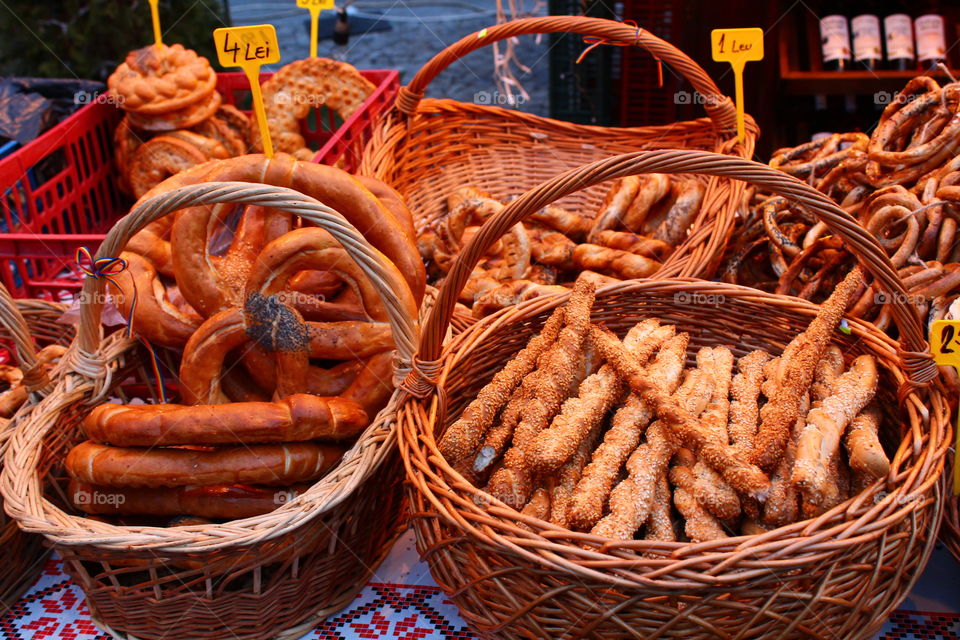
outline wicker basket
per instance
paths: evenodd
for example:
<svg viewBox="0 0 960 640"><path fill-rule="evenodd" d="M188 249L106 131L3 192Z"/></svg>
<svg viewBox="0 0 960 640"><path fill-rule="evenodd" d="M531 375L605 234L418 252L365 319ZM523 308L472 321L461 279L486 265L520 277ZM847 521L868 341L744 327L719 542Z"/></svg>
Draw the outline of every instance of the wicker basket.
<svg viewBox="0 0 960 640"><path fill-rule="evenodd" d="M473 184L502 200L525 192L564 171L617 154L646 149L701 149L751 158L758 129L748 115L746 143L737 144L735 107L697 63L671 45L641 29L605 19L570 16L519 19L472 33L439 53L420 70L409 85L401 88L396 103L367 146L360 172L377 177L401 192L414 214L418 231L445 212L445 196L456 188ZM641 46L687 80L700 96L709 117L663 126L612 128L572 124L496 106L466 103L447 99L422 99L428 85L438 74L472 51L497 41L521 35L558 32L581 33L601 38L611 43ZM710 177L701 210L686 240L665 262L658 276L709 276L715 269L732 231L744 184L719 177ZM573 211L596 211L608 187L598 184L574 192L558 202Z"/></svg>
<svg viewBox="0 0 960 640"><path fill-rule="evenodd" d="M79 423L94 405L150 386L140 363L146 361L135 341L117 332L101 340L98 329L104 280L86 279L79 331L52 393L23 415L11 440L6 468L0 481L8 512L25 530L43 534L64 559L66 570L83 590L95 622L117 638L263 639L300 637L324 617L350 602L388 551L403 522L401 468L395 445L394 400L382 411L335 468L303 494L265 515L218 524L171 527L119 526L79 516L62 496L63 457L80 436ZM212 182L172 190L142 202L109 232L97 256L116 255L133 233L155 219L185 207L225 202L251 204L290 212L325 229L338 239L380 292L389 316L400 363L408 362L417 341L418 318L409 317L396 292L407 286L397 271L343 216L308 196L286 188L235 182Z"/></svg>
<svg viewBox="0 0 960 640"><path fill-rule="evenodd" d="M399 407L400 448L407 470L409 494L419 548L435 577L477 633L492 638L868 638L906 595L926 563L935 540L943 503L941 477L951 430L945 392L930 358L918 318L904 305L893 310L901 331L903 347L870 324L850 319L851 335L834 337L850 357L866 352L877 356L882 382L878 398L886 415L883 439L889 453L896 452L889 477L821 516L762 534L698 543L615 542L585 533L576 533L521 514L471 484L449 466L437 449L436 439L484 384L523 346L567 295L543 296L483 319L442 347L442 333L455 299L478 255L514 223L553 200L606 179L650 171L720 175L759 184L808 207L837 232L881 284L894 293L890 300L904 300L902 286L881 247L854 220L822 195L787 175L750 161L694 151L655 151L624 155L568 172L525 194L487 224L458 259L424 327L418 359L428 364L440 357L433 382L414 371L407 387L423 396L406 398ZM808 325L818 308L809 302L735 286L690 279L625 281L598 290L594 318L623 335L641 316L651 315L692 334L691 351L712 344L738 344L737 356L760 347L776 353Z"/></svg>
<svg viewBox="0 0 960 640"><path fill-rule="evenodd" d="M33 392L26 402L32 402L47 394L53 387L42 369L37 371L36 348L52 344L68 345L74 334L73 328L56 322L66 309L64 304L36 299L13 300L6 288L0 285L0 341L13 345L19 366L26 371L35 370L33 379L28 375L28 388ZM0 614L12 607L24 590L30 586L41 568L46 554L41 537L25 533L0 509L0 563L5 569L0 575ZM15 419L0 428L0 464L2 462L8 440L15 426Z"/></svg>

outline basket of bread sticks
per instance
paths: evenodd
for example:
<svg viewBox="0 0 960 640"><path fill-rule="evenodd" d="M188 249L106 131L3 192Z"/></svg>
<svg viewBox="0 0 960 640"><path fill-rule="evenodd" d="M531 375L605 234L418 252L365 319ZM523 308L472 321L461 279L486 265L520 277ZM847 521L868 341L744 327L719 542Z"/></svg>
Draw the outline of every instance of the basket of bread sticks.
<svg viewBox="0 0 960 640"><path fill-rule="evenodd" d="M456 261L423 328L418 359L422 364L399 411L399 440L418 545L434 577L482 637L645 637L869 638L904 597L929 558L943 506L941 478L951 431L949 406L917 317L904 303L891 310L900 330L900 343L870 324L843 315L868 273L899 302L904 288L879 244L831 201L796 179L751 161L703 152L680 150L629 153L564 173L521 196L485 225ZM519 220L576 190L609 179L645 172L702 173L753 182L803 206L840 236L860 261L823 305L737 286L686 278L611 282L586 272L569 293L538 297L495 313L445 343L440 335L478 256Z"/></svg>
<svg viewBox="0 0 960 640"><path fill-rule="evenodd" d="M65 304L38 299L13 299L6 288L0 285L0 339L9 358L0 368L3 388L0 392L0 466L13 428L15 415L20 408L48 393L52 388L50 372L59 362L74 334L73 327L58 322L66 308ZM0 559L6 569L0 579L0 611L6 611L31 583L42 567L42 561L46 554L39 536L24 534L13 520L0 510Z"/></svg>
<svg viewBox="0 0 960 640"><path fill-rule="evenodd" d="M399 93L394 108L388 112L365 151L360 173L375 176L401 192L414 214L422 254L440 278L446 274L443 254L456 253L467 241L464 231L481 222L508 201L558 173L611 155L644 149L683 148L714 151L750 158L759 129L748 115L744 144L737 143L735 107L699 65L678 49L641 28L614 21L578 16L549 16L515 20L487 28L467 36L435 55ZM641 47L686 80L702 98L707 117L668 125L631 128L600 127L563 122L495 105L423 97L432 80L462 57L482 47L522 34L581 34L603 43ZM604 261L611 266L619 256L630 262L636 244L644 244L645 275L686 276L711 275L731 232L744 185L719 177L651 176L630 178L624 185L594 185L558 200L529 220L547 231L564 233L592 247L581 251L604 254ZM594 217L611 205L624 210L623 225L613 230L643 238L588 234ZM545 285L556 284L549 264L520 275L480 264L491 276L505 282L517 279ZM446 217L466 218L453 234L445 233Z"/></svg>
<svg viewBox="0 0 960 640"><path fill-rule="evenodd" d="M400 463L395 448L393 382L415 347L424 274L398 203L389 201L389 191L332 167L299 161L280 152L273 158L251 155L198 165L153 188L107 235L84 283L78 334L47 398L23 412L10 442L8 462L1 481L9 513L25 531L42 534L64 560L65 569L83 590L94 621L114 636L128 638L296 638L304 634L322 618L349 603L387 552L403 521ZM166 250L151 258L124 249L131 239L171 213L175 217ZM111 299L131 325L104 336L99 325L109 283ZM174 277L164 276L163 257L170 257Z"/></svg>

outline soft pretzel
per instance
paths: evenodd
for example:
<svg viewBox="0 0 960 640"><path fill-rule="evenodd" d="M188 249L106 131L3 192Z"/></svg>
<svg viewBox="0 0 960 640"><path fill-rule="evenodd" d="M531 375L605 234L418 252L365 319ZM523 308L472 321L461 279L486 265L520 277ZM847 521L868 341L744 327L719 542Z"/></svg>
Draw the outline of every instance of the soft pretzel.
<svg viewBox="0 0 960 640"><path fill-rule="evenodd" d="M689 228L699 213L705 190L703 184L695 178L683 180L674 180L672 189L676 193L673 204L659 223L654 227L651 235L656 240L660 240L671 246L676 246L685 237ZM648 224L646 228L650 229L652 225Z"/></svg>
<svg viewBox="0 0 960 640"><path fill-rule="evenodd" d="M661 240L625 231L605 230L599 232L592 237L592 241L596 244L607 248L625 251L656 260L662 260L670 255L673 250L672 246Z"/></svg>
<svg viewBox="0 0 960 640"><path fill-rule="evenodd" d="M635 233L642 233L644 229L649 227L647 220L656 205L662 201L671 191L671 178L664 174L653 173L640 175L640 183L638 192L621 219L622 224L626 229Z"/></svg>
<svg viewBox="0 0 960 640"><path fill-rule="evenodd" d="M593 244L584 243L576 246L573 252L573 262L578 268L583 269L608 273L624 279L634 279L645 278L653 274L662 266L660 262L640 255L616 249L612 249Z"/></svg>
<svg viewBox="0 0 960 640"><path fill-rule="evenodd" d="M181 109L202 100L215 92L216 75L206 58L179 44L167 45L150 45L130 52L125 59L108 79L107 83L110 91L120 98L119 103L124 110L156 115Z"/></svg>
<svg viewBox="0 0 960 640"><path fill-rule="evenodd" d="M303 484L281 489L240 484L151 488L120 488L79 482L71 479L68 489L68 496L77 508L89 514L112 515L175 516L194 516L203 518L231 520L255 516L271 512L308 489L309 485Z"/></svg>
<svg viewBox="0 0 960 640"><path fill-rule="evenodd" d="M163 191L210 181L240 181L287 187L310 196L339 212L394 264L408 283L417 302L421 301L425 287L425 270L414 241L404 232L404 227L376 197L357 180L345 172L330 166L299 162L289 154L277 153L274 158L268 159L260 153L214 162L178 173L161 187ZM182 211L174 228L174 236L186 212ZM145 198L154 194L146 193Z"/></svg>
<svg viewBox="0 0 960 640"><path fill-rule="evenodd" d="M242 304L250 269L263 248L271 239L289 230L289 216L276 215L261 207L239 207L225 204L212 206L192 207L179 212L171 230L172 261L178 284L185 299L203 316L208 317L228 307ZM236 216L236 228L226 250L220 255L212 255L211 246L217 232L230 226Z"/></svg>
<svg viewBox="0 0 960 640"><path fill-rule="evenodd" d="M10 419L28 398L29 390L23 382L24 378L24 373L21 368L10 365L0 365L0 380L6 383L7 388L0 393L0 419L5 420ZM38 366L48 373L55 366L66 351L66 347L56 344L52 344L44 347L37 352L36 361Z"/></svg>
<svg viewBox="0 0 960 640"><path fill-rule="evenodd" d="M296 442L320 439L331 441L347 440L359 434L369 422L366 414L357 402L341 398L325 398L307 394L296 394L274 402L251 402L194 406L168 404L150 405L130 405L106 404L97 406L83 421L84 430L90 441L124 447L144 446L244 444Z"/></svg>
<svg viewBox="0 0 960 640"><path fill-rule="evenodd" d="M171 301L167 287L161 282L151 261L139 254L125 251L119 255L126 263L126 270L115 279L120 288L120 295L114 298L118 308L125 317L132 317L133 326L136 333L143 336L153 343L169 347L183 347L200 324L200 318L193 312L179 308Z"/></svg>
<svg viewBox="0 0 960 640"><path fill-rule="evenodd" d="M572 240L583 241L592 229L593 221L576 213L572 213L556 205L547 205L542 209L529 215L529 220L538 223L563 234Z"/></svg>
<svg viewBox="0 0 960 640"><path fill-rule="evenodd" d="M376 89L375 85L366 79L351 65L326 58L306 58L283 66L262 86L263 98L270 135L276 150L291 153L308 146L300 132L300 123L314 106L325 106L338 114L343 121L347 120ZM256 150L262 149L258 123L253 121L251 136Z"/></svg>
<svg viewBox="0 0 960 640"><path fill-rule="evenodd" d="M238 308L229 308L218 313L206 320L190 338L185 347L179 373L181 397L187 405L223 404L227 399L220 386L220 379L224 361L228 353L252 340L256 342L255 322L250 322L246 314ZM276 365L290 376L285 378L278 370L277 379L299 386L291 392L306 392L307 356L308 339L306 328L292 309L279 307L280 313L270 318L268 326L260 334L274 332L276 343L272 345L275 356Z"/></svg>
<svg viewBox="0 0 960 640"><path fill-rule="evenodd" d="M266 245L260 253L248 276L247 291L257 291L265 295L275 294L283 291L290 278L301 271L315 269L335 274L346 282L358 296L365 314L375 322L384 323L388 320L385 306L379 295L362 270L331 235L316 227L304 227L287 233ZM397 286L394 291L409 314L416 315L416 304L404 286ZM398 281L402 279L400 272L394 272ZM323 304L318 306L322 313Z"/></svg>
<svg viewBox="0 0 960 640"><path fill-rule="evenodd" d="M148 259L152 264L156 271L166 276L174 277L171 248L168 238L173 222L173 216L166 216L150 223L133 235L126 245L125 250L131 252L139 254Z"/></svg>
<svg viewBox="0 0 960 640"><path fill-rule="evenodd" d="M336 463L346 449L341 446L303 442L286 444L260 444L218 448L131 448L113 447L88 441L75 446L67 455L65 466L69 476L81 482L118 487L173 487L189 485L256 484L272 486L288 486L295 483L313 481L320 477Z"/></svg>
<svg viewBox="0 0 960 640"><path fill-rule="evenodd" d="M871 403L858 415L851 422L846 431L844 445L847 452L850 468L856 473L873 480L884 477L889 471L890 461L883 449L878 437L878 427L881 420L880 410L876 403Z"/></svg>
<svg viewBox="0 0 960 640"><path fill-rule="evenodd" d="M596 237L602 231L614 229L620 225L629 207L636 197L641 185L641 176L626 176L615 181L610 188L601 204L587 238L588 242L597 242Z"/></svg>

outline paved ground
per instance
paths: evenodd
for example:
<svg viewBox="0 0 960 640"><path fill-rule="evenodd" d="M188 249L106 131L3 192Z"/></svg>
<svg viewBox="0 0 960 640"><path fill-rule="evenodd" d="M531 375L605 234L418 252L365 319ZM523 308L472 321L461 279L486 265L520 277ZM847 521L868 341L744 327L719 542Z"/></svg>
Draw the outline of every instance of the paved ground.
<svg viewBox="0 0 960 640"><path fill-rule="evenodd" d="M495 0L359 0L350 7L355 15L389 22L392 30L369 32L359 36L353 35L346 46L337 46L330 40L321 40L318 46L318 55L344 60L360 68L395 68L400 70L402 83L406 83L424 63L446 46L466 35L495 23ZM308 56L309 52L309 33L308 12L297 8L292 0L276 0L268 3L249 0L229 0L230 14L234 26L269 22L276 26L284 62ZM493 73L493 49L486 47L455 63L431 84L428 96L489 103L498 99ZM546 36L538 40L531 36L524 36L517 43L519 60L530 68L530 74L516 69L516 75L530 95L530 99L517 107L525 111L546 115L549 111L548 96L549 71ZM525 0L528 8L534 4L531 0Z"/></svg>

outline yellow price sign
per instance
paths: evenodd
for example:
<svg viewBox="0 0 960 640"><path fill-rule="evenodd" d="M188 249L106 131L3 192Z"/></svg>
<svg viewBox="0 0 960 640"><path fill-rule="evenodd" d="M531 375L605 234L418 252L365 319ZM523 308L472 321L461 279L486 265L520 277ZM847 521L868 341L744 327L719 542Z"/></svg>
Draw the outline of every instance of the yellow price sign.
<svg viewBox="0 0 960 640"><path fill-rule="evenodd" d="M952 366L960 371L960 321L954 320L938 320L933 323L930 334L930 347L936 363L942 366ZM960 495L960 454L960 414L958 414L957 437L955 452L954 475L954 495Z"/></svg>
<svg viewBox="0 0 960 640"><path fill-rule="evenodd" d="M272 24L246 26L214 29L215 47L219 62L224 67L240 67L246 73L251 89L253 105L257 118L265 155L269 158L273 158L273 149L265 112L259 79L260 67L264 64L280 63L280 52L275 29Z"/></svg>
<svg viewBox="0 0 960 640"><path fill-rule="evenodd" d="M311 44L310 53L310 57L317 57L318 29L320 12L323 10L330 10L335 8L335 4L334 0L296 0L296 4L300 8L309 10L311 17L311 34L310 38Z"/></svg>
<svg viewBox="0 0 960 640"><path fill-rule="evenodd" d="M162 36L159 17L159 0L149 0L155 41L155 46L162 46Z"/></svg>
<svg viewBox="0 0 960 640"><path fill-rule="evenodd" d="M713 60L719 62L729 62L734 72L738 138L742 143L745 139L745 135L743 87L743 72L746 62L762 60L764 56L763 45L763 30L759 28L738 28L734 29L714 29L711 33L712 50Z"/></svg>

